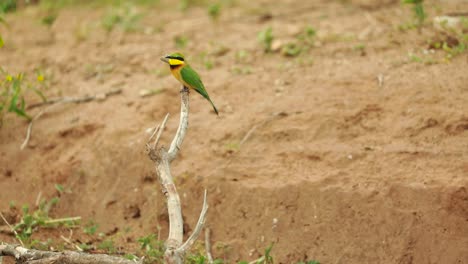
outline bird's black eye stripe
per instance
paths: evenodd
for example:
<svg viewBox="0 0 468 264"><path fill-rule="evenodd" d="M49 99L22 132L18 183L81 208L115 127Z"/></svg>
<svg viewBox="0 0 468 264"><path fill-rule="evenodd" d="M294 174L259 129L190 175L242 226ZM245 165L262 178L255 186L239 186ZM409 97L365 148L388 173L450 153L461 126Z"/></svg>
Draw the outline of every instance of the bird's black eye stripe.
<svg viewBox="0 0 468 264"><path fill-rule="evenodd" d="M173 59L178 59L176 60L184 61L184 58L177 56L169 56L166 58Z"/></svg>

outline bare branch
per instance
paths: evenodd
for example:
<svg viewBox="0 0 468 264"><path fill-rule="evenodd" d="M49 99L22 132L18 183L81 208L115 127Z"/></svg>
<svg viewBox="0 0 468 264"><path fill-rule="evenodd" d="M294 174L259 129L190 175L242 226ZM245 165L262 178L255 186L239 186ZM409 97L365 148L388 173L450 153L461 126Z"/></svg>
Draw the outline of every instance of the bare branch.
<svg viewBox="0 0 468 264"><path fill-rule="evenodd" d="M142 263L138 262L132 261L118 257L101 254L91 254L81 253L70 251L60 252L44 251L29 249L20 246L10 245L0 245L0 256L11 256L20 261L19 263L32 263L36 264L55 263L80 264L98 263L103 264L129 264Z"/></svg>
<svg viewBox="0 0 468 264"><path fill-rule="evenodd" d="M71 217L63 218L53 219L45 220L44 223L47 224L54 224L58 223L73 222L80 221L81 219L81 217L79 216L77 217Z"/></svg>
<svg viewBox="0 0 468 264"><path fill-rule="evenodd" d="M160 124L158 124L153 130L153 131L150 137L147 142L147 144L148 146L150 142L159 130L160 128Z"/></svg>
<svg viewBox="0 0 468 264"><path fill-rule="evenodd" d="M169 163L175 158L182 144L185 137L186 131L188 126L189 104L189 91L187 87L183 87L181 90L181 103L180 120L178 129L170 146L168 153Z"/></svg>
<svg viewBox="0 0 468 264"><path fill-rule="evenodd" d="M21 145L20 148L20 150L22 150L26 147L29 142L32 130L33 122L36 120L45 113L45 112L58 104L54 105L51 105L43 109L33 117L30 121L28 126L26 135L25 139Z"/></svg>
<svg viewBox="0 0 468 264"><path fill-rule="evenodd" d="M165 128L169 115L169 113L167 113L161 125L160 125L158 130L159 130L156 138L154 142L152 147L154 148L152 149L156 149L156 148L158 144L163 131Z"/></svg>
<svg viewBox="0 0 468 264"><path fill-rule="evenodd" d="M27 108L30 109L45 105L50 105L43 109L37 114L33 117L29 123L25 139L22 144L20 148L22 151L26 147L29 142L32 131L33 122L39 118L43 114L48 110L54 106L64 103L80 103L89 102L95 100L104 100L109 96L121 93L122 89L113 89L109 91L104 93L89 96L89 95L81 97L65 97L52 99L47 101L31 105Z"/></svg>
<svg viewBox="0 0 468 264"><path fill-rule="evenodd" d="M28 106L28 109L30 109L45 105L49 105L59 103L83 103L92 101L97 100L103 100L110 96L122 93L122 89L118 88L114 89L112 89L106 92L93 95L87 95L79 97L65 97L53 98L40 103L32 104Z"/></svg>
<svg viewBox="0 0 468 264"><path fill-rule="evenodd" d="M205 228L205 249L208 261L209 264L212 264L213 262L213 258L211 252L210 234L210 230L209 228Z"/></svg>
<svg viewBox="0 0 468 264"><path fill-rule="evenodd" d="M192 234L191 235L184 244L177 249L177 251L184 252L188 251L189 248L194 244L202 230L206 219L206 215L208 210L207 197L207 191L205 188L203 204L202 210L200 214L199 219L195 228Z"/></svg>

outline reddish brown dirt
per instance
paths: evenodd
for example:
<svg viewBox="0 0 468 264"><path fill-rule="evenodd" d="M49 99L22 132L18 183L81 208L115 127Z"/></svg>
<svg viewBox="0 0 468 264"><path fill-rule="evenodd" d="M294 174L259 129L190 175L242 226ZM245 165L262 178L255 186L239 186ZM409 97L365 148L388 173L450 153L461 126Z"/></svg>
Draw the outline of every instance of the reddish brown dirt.
<svg viewBox="0 0 468 264"><path fill-rule="evenodd" d="M173 168L181 199L188 234L194 227L201 207L203 188L208 189L210 206L208 224L211 229L214 254L230 263L242 259L255 259L271 242L275 243L273 255L280 264L315 259L325 263L468 263L468 58L466 52L446 63L427 65L409 61L408 54L429 47L426 41L437 34L429 27L401 32L395 27L410 19L409 10L391 1L384 6L368 1L282 1L274 4L267 1L238 1L214 23L206 14L206 8L196 7L183 12L164 4L148 9L142 24L163 29L153 33L123 33L117 30L107 35L98 24L106 9L74 8L62 10L50 30L38 22L42 10L32 7L7 17L11 28L1 33L8 45L0 50L0 65L10 72L33 72L36 67L54 74L48 96L72 96L101 93L115 87L123 89L123 93L99 102L55 106L35 122L29 147L19 151L28 123L8 114L0 131L0 209L7 213L9 202L34 204L39 193L46 198L56 195L55 184L61 184L72 191L63 194L53 217L77 216L100 223L100 231L121 230L119 244L128 252L137 247L136 238L161 230L161 239L167 235L167 216L154 169L145 152L146 130L161 120L167 111L172 115L163 140L168 143L178 124L179 87L159 60L160 56L176 49L173 38L183 33L189 40L185 52L202 75L208 91L221 112L219 117L213 114L208 103L192 92L189 132ZM286 41L308 24L317 28L319 45L296 58L284 57L279 54L263 54L256 35L270 24L277 39ZM430 16L465 9L464 1L428 2ZM216 68L207 71L196 55L202 52L214 53L219 46L230 47L224 55L212 55ZM143 98L139 97L140 89L165 88L163 93ZM251 68L252 73L241 75L231 72L232 67ZM238 61L235 54L243 49L250 55L243 61ZM352 47L365 43L365 53ZM0 235L0 240L14 242L11 237ZM383 86L378 86L377 77L384 76ZM84 41L78 39L84 27L86 32ZM238 146L249 130L251 135ZM441 50L433 56L445 56Z"/></svg>

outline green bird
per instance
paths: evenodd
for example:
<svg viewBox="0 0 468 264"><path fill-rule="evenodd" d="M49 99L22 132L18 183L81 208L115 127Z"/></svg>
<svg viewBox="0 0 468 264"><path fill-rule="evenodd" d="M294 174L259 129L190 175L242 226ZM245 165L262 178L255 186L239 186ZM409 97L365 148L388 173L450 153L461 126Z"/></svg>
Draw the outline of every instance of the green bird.
<svg viewBox="0 0 468 264"><path fill-rule="evenodd" d="M196 71L191 68L189 64L185 61L184 56L180 53L176 52L161 58L161 60L169 64L171 72L176 79L185 87L193 89L200 94L206 99L210 102L216 114L219 115L217 109L212 101L209 96L200 77Z"/></svg>

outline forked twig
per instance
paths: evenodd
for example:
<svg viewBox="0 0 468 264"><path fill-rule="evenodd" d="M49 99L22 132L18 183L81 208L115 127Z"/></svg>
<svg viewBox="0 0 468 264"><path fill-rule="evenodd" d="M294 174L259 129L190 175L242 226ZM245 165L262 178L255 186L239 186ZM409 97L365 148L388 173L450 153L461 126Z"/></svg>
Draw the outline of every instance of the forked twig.
<svg viewBox="0 0 468 264"><path fill-rule="evenodd" d="M169 115L169 113L167 113L163 121L159 127L158 132L158 133L152 147L154 148L152 149L156 149L156 148L158 144L163 131L165 128Z"/></svg>
<svg viewBox="0 0 468 264"><path fill-rule="evenodd" d="M199 219L196 226L194 231L193 232L183 245L180 246L177 250L177 251L182 252L187 252L190 247L194 244L200 234L205 222L208 209L207 198L207 191L205 188L204 194L204 198L203 203L202 210L200 214Z"/></svg>
<svg viewBox="0 0 468 264"><path fill-rule="evenodd" d="M20 148L20 150L22 150L28 145L32 131L33 122L39 118L41 116L48 110L55 106L59 105L59 103L56 103L58 104L48 106L43 109L33 117L30 121L28 125L27 131L25 139L21 145Z"/></svg>

